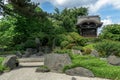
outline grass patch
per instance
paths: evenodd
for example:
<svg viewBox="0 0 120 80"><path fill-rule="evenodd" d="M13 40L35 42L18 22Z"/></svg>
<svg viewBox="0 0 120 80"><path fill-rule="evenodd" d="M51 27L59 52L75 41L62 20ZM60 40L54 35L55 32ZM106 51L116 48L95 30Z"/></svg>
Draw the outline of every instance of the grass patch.
<svg viewBox="0 0 120 80"><path fill-rule="evenodd" d="M120 80L120 66L114 66L110 65L105 61L99 59L99 58L88 56L82 56L74 55L73 54L72 59L73 64L68 66L65 66L63 71L65 71L65 70L77 67L83 67L88 69L92 71L96 77L106 78L116 80Z"/></svg>
<svg viewBox="0 0 120 80"><path fill-rule="evenodd" d="M3 57L0 57L0 72L2 72L6 69L4 68L6 67L2 66L2 63L4 59Z"/></svg>

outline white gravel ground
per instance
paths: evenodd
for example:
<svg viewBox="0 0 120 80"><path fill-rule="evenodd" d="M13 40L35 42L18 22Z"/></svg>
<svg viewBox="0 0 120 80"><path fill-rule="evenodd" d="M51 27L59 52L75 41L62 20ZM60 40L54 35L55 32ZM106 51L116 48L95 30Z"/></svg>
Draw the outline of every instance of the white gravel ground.
<svg viewBox="0 0 120 80"><path fill-rule="evenodd" d="M39 73L35 72L36 68L37 67L23 67L25 68L21 68L13 70L9 72L3 73L5 74L0 75L0 80L71 80L71 79L73 76L71 76L63 74L48 72L50 73ZM82 77L74 76L76 78L76 80L107 80L107 79L93 78Z"/></svg>

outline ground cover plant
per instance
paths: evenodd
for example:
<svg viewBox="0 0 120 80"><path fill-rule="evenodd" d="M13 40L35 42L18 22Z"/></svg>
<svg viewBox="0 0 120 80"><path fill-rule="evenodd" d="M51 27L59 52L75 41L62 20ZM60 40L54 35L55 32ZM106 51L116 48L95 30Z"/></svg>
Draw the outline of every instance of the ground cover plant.
<svg viewBox="0 0 120 80"><path fill-rule="evenodd" d="M107 63L107 61L103 60L102 60L99 58L88 56L89 55L86 56L72 55L72 65L66 66L64 67L63 71L68 70L66 69L70 69L76 67L83 67L88 69L92 71L96 77L106 78L116 80L120 80L120 75L119 77L120 73L120 66L113 66Z"/></svg>
<svg viewBox="0 0 120 80"><path fill-rule="evenodd" d="M6 67L2 66L2 63L4 59L3 57L0 57L0 72L2 72L5 68Z"/></svg>

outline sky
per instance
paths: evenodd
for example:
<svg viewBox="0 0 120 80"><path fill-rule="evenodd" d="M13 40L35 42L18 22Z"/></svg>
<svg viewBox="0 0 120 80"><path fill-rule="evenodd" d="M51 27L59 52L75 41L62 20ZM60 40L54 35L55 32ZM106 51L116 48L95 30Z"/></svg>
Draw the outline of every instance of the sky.
<svg viewBox="0 0 120 80"><path fill-rule="evenodd" d="M40 7L45 11L49 13L53 13L55 8L57 7L58 8L61 10L65 8L81 7L88 7L89 11L89 15L98 15L100 16L102 21L104 24L104 25L111 24L120 24L120 0L34 0L32 1L38 2L40 3Z"/></svg>

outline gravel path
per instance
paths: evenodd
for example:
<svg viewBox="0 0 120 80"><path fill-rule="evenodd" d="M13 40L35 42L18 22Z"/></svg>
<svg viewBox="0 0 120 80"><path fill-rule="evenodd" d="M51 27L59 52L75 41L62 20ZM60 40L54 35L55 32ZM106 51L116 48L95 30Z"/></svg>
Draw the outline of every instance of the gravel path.
<svg viewBox="0 0 120 80"><path fill-rule="evenodd" d="M35 72L35 71L37 67L25 67L17 69L16 69L9 72L5 73L1 75L0 76L0 80L71 80L72 76L67 75L63 74L53 73L52 72L46 73L39 73ZM107 80L107 79L93 78L82 77L74 76L76 79L77 80Z"/></svg>

